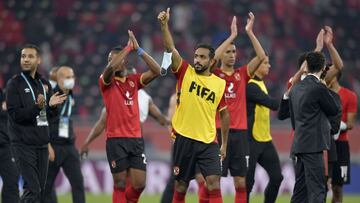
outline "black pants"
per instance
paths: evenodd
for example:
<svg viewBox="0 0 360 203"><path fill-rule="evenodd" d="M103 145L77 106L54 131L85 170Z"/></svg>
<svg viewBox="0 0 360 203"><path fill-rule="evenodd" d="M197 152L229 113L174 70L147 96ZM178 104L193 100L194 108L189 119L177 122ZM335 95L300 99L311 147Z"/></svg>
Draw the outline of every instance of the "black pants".
<svg viewBox="0 0 360 203"><path fill-rule="evenodd" d="M291 203L305 203L303 202L312 203L324 203L326 195L326 189L325 187L326 183L324 162L323 155L322 151L317 153L309 153L297 154L296 157L295 170L296 180L293 193L291 200Z"/></svg>
<svg viewBox="0 0 360 203"><path fill-rule="evenodd" d="M18 186L19 174L15 163L11 151L10 145L2 145L4 146L0 146L0 177L1 175L3 181L3 185L1 193L1 202L5 203L8 202L10 203L15 202L13 203L18 203L20 199Z"/></svg>
<svg viewBox="0 0 360 203"><path fill-rule="evenodd" d="M51 195L56 177L61 167L62 167L65 174L69 181L72 188L72 198L74 203L84 203L85 201L84 183L83 178L81 171L80 160L79 154L77 150L74 145L52 145L55 152L55 162L49 162L49 166L44 198L44 203L52 203L51 199Z"/></svg>
<svg viewBox="0 0 360 203"><path fill-rule="evenodd" d="M18 145L13 145L13 151L17 166L21 175L24 180L24 185L23 187L24 191L21 197L21 203L40 203L44 192L44 188L46 180L47 175L48 163L48 150L47 146L41 147L37 147L22 145L16 144Z"/></svg>
<svg viewBox="0 0 360 203"><path fill-rule="evenodd" d="M280 185L283 179L281 172L280 161L276 150L272 142L273 141L265 142L258 142L252 139L249 143L250 147L250 151L249 168L247 173L246 178L248 197L253 188L256 165L258 163L263 167L268 174L269 178L268 184L265 190L265 194L264 203L274 203L277 197ZM248 200L249 203L249 197Z"/></svg>

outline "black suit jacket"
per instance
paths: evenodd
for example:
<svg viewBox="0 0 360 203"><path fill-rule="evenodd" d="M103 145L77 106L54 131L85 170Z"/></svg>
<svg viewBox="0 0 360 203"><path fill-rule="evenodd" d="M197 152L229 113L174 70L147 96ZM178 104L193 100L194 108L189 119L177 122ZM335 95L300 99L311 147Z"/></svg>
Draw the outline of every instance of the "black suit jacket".
<svg viewBox="0 0 360 203"><path fill-rule="evenodd" d="M330 131L331 127L329 122L328 117L335 116L338 114L340 108L326 86L319 81L314 75L308 75L305 79L295 85L290 92L289 97L290 116L294 123L295 132L293 145L292 146L292 153L296 154L301 153L309 153L320 152L330 148Z"/></svg>

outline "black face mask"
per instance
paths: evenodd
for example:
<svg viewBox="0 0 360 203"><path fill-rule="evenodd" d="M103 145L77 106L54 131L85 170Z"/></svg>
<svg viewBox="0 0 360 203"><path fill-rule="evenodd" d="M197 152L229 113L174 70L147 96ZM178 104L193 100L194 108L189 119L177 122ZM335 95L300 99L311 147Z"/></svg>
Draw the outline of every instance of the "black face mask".
<svg viewBox="0 0 360 203"><path fill-rule="evenodd" d="M325 78L327 73L330 68L329 66L326 66L322 72L320 76L320 79L324 79Z"/></svg>

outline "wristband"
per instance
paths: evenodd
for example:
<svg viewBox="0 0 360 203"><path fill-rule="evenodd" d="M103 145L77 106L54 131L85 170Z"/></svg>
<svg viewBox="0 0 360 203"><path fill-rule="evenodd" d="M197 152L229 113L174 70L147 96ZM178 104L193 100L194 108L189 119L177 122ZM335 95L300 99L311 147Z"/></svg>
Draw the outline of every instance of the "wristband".
<svg viewBox="0 0 360 203"><path fill-rule="evenodd" d="M137 55L139 56L143 55L144 51L145 52L140 46L137 50Z"/></svg>

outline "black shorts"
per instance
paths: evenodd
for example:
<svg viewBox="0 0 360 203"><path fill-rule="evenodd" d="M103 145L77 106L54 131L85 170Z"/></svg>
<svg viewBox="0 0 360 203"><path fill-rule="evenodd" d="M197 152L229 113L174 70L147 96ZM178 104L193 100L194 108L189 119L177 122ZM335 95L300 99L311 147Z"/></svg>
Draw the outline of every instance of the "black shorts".
<svg viewBox="0 0 360 203"><path fill-rule="evenodd" d="M176 180L180 180L185 182L189 182L190 180L194 179L196 171L196 164L199 168L201 173L205 177L212 175L221 175L221 159L219 147L218 143L212 143L208 144L185 137L177 134L173 148L173 173Z"/></svg>
<svg viewBox="0 0 360 203"><path fill-rule="evenodd" d="M334 164L333 167L332 184L334 185L338 185L342 186L344 184L350 184L350 158L349 145L348 141L335 141L336 145L337 155L337 160Z"/></svg>
<svg viewBox="0 0 360 203"><path fill-rule="evenodd" d="M250 151L249 153L249 138L247 130L238 130L230 129L228 139L227 151L225 160L223 160L222 165L222 176L225 177L228 175L228 169L232 177L237 176L245 177L249 166ZM221 132L222 131L218 130L218 141L221 146Z"/></svg>
<svg viewBox="0 0 360 203"><path fill-rule="evenodd" d="M106 147L107 157L111 171L111 173L118 173L126 170L130 168L138 169L146 171L146 158L144 152L144 142L143 138L109 138L106 142Z"/></svg>

